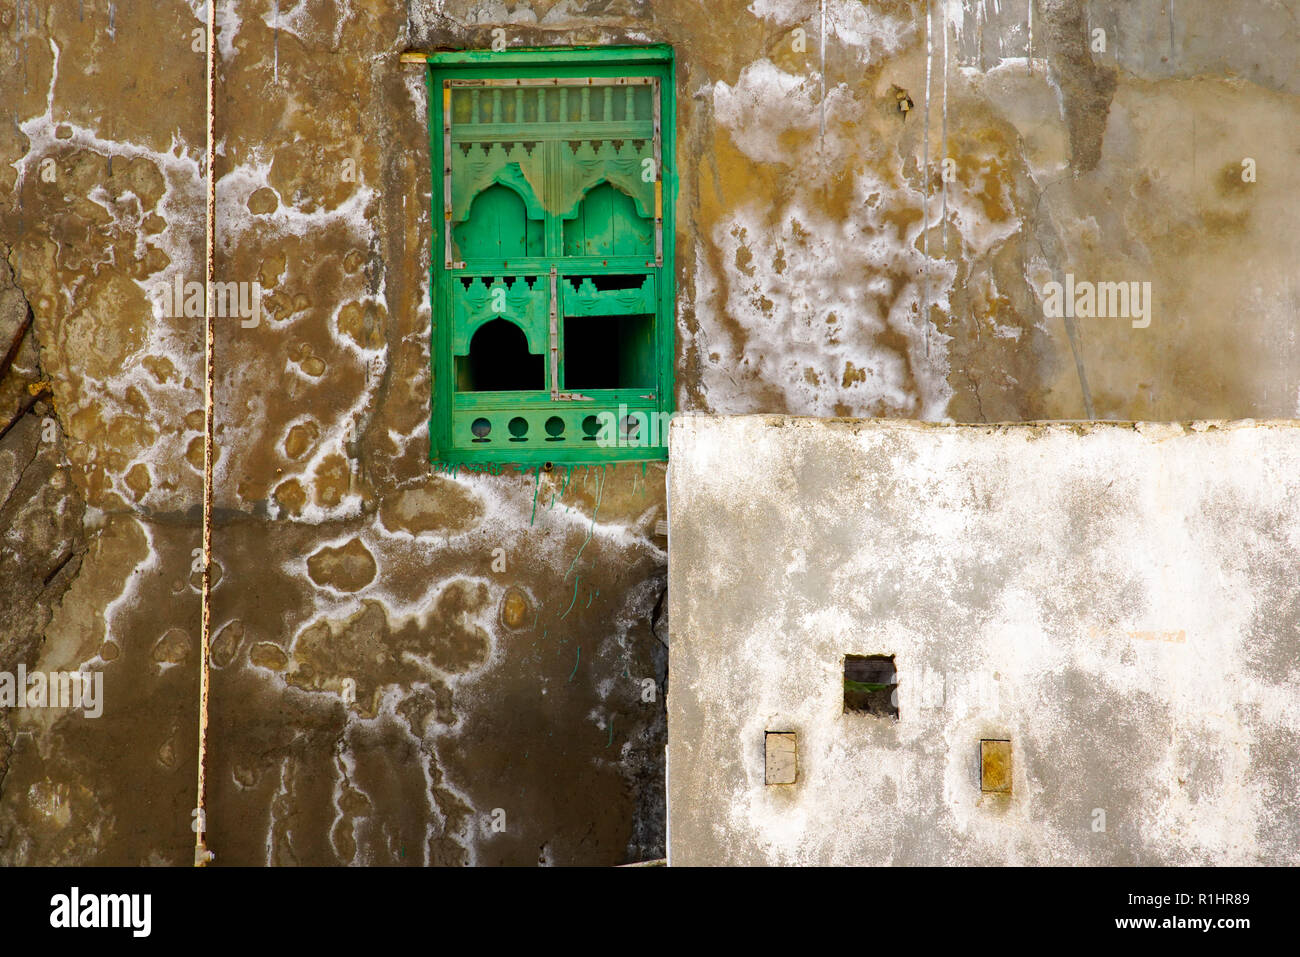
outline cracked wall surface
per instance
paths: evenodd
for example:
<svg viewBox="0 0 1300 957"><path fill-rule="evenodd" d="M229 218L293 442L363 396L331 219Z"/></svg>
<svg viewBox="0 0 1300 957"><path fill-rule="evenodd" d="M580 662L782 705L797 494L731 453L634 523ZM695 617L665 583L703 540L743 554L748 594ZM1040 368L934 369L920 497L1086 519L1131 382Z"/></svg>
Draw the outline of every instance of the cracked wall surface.
<svg viewBox="0 0 1300 957"><path fill-rule="evenodd" d="M1294 321L1297 302L1295 9L1282 2L1121 3L1062 0L826 0L824 50L819 2L218 0L217 279L262 284L262 313L255 327L232 317L218 325L209 842L221 863L619 863L662 855L666 557L663 467L638 465L525 474L439 473L429 468L429 174L423 77L404 49L489 48L499 27L509 47L667 42L676 48L679 153L677 403L683 410L986 421L1296 416L1300 408ZM188 863L193 835L202 433L202 318L168 315L157 289L203 278L204 6L199 0L14 2L0 10L0 355L0 468L1 564L0 667L102 670L107 690L103 717L12 708L0 737L0 860L7 862ZM1066 278L1152 283L1152 322L1044 315L1046 288Z"/></svg>

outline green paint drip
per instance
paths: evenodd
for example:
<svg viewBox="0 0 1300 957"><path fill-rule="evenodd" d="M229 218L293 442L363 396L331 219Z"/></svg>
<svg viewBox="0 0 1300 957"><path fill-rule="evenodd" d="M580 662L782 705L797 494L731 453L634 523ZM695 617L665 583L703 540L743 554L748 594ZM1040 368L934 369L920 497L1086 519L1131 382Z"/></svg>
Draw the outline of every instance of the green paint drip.
<svg viewBox="0 0 1300 957"><path fill-rule="evenodd" d="M562 621L571 610L576 600L580 575L577 575L575 579L574 593L570 605L560 617Z"/></svg>
<svg viewBox="0 0 1300 957"><path fill-rule="evenodd" d="M608 748L612 743L614 722L615 716L611 716L609 727L609 735L606 746Z"/></svg>
<svg viewBox="0 0 1300 957"><path fill-rule="evenodd" d="M532 515L530 519L530 527L534 523L536 512L537 498L540 487L540 475L541 469L540 466L535 470L535 487L533 500Z"/></svg>
<svg viewBox="0 0 1300 957"><path fill-rule="evenodd" d="M580 659L581 648L579 647L577 650L577 655L575 659L575 664L573 669L567 681L571 682L576 673Z"/></svg>
<svg viewBox="0 0 1300 957"><path fill-rule="evenodd" d="M593 535L596 518L603 496L603 490L605 471L605 466L602 466L597 490L596 501L594 505L589 529L585 539L564 577L567 578L575 566L586 546L590 541Z"/></svg>

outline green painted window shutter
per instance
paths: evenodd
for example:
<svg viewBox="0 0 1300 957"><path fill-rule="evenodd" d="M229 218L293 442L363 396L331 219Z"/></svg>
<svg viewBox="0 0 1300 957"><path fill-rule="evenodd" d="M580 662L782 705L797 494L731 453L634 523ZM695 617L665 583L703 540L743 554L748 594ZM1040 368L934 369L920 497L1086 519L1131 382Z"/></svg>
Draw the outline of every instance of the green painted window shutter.
<svg viewBox="0 0 1300 957"><path fill-rule="evenodd" d="M430 459L447 466L573 464L666 459L666 424L672 409L674 338L673 202L676 192L672 50L654 46L428 54L434 236L431 268L433 385Z"/></svg>

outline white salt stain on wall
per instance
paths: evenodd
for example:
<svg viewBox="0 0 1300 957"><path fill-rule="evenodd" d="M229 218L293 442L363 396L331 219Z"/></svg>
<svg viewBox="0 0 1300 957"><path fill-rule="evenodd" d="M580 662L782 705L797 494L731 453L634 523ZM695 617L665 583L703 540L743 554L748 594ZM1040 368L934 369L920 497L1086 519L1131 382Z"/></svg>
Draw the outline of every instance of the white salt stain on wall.
<svg viewBox="0 0 1300 957"><path fill-rule="evenodd" d="M298 641L306 629L323 622L336 629L363 609L365 600L381 604L390 627L395 631L413 623L424 633L443 593L449 587L487 588L487 599L475 611L466 613L458 626L482 631L489 639L486 659L464 672L448 672L437 666L429 655L405 650L401 660L424 674L425 680L410 678L376 687L378 703L374 717L364 717L349 708L341 740L351 741L353 735L367 730L396 728L415 745L429 800L425 841L418 853L426 864L431 840L450 836L464 847L472 864L477 858L478 829L471 826L452 834L445 833L448 822L434 798L437 742L455 740L458 730L431 723L423 736L413 733L397 709L410 695L430 691L430 681L436 680L455 692L458 711L473 708L473 685L496 666L504 655L496 614L506 587L485 577L457 573L428 581L417 595L403 596L385 585L387 569L394 564L413 563L428 566L428 538L388 532L376 517L367 527L316 542L316 548L339 548L356 538L366 547L376 562L376 574L370 583L351 593L318 583L314 592L311 620L300 624L285 651L292 656ZM253 666L244 656L238 666L284 693L294 688L283 674ZM364 863L369 859L366 849L380 841L373 835L367 837L357 817L353 823L358 859ZM296 556L283 562L283 573L294 580L308 580L307 556ZM439 768L437 788L454 795L466 807L474 808L469 798ZM347 783L365 795L365 789L350 776L355 774L354 743L338 752L350 763ZM268 855L278 827L273 799L268 834ZM329 686L306 693L342 698L342 688ZM281 793L287 797L292 796L286 780L288 756L281 771ZM346 776L336 767L335 794L338 798ZM335 825L342 817L336 802ZM338 854L331 827L329 841Z"/></svg>
<svg viewBox="0 0 1300 957"><path fill-rule="evenodd" d="M820 84L813 76L786 72L767 59L759 59L743 69L734 85L719 80L712 87L714 114L719 125L728 130L737 147L753 160L763 163L778 163L797 168L795 175L808 177L807 165L817 156L819 147L814 136L820 125ZM853 109L853 100L846 87L841 85L827 89L827 116L847 113ZM828 124L826 153L844 153L851 145L839 128ZM788 141L790 133L799 131L810 134L810 138L799 149L792 149Z"/></svg>
<svg viewBox="0 0 1300 957"><path fill-rule="evenodd" d="M940 362L944 340L935 332L931 332L931 358L925 359L925 333L911 308L920 302L920 283L908 277L899 296L882 295L870 272L873 265L915 271L924 266L917 252L882 238L872 213L849 222L833 222L793 203L781 211L776 229L765 226L766 211L745 210L714 232L726 263L733 263L743 246L754 262L754 276L730 274L724 312L745 328L746 340L739 354L715 365L709 392L717 407L731 409L726 382L716 371L728 367L780 390L786 411L823 416L842 414L842 405L860 414L893 409L926 419L942 416L950 392ZM891 328L910 342L907 356L878 344L877 337ZM922 389L919 396L908 387L908 364ZM765 267L780 258L787 264L781 273Z"/></svg>
<svg viewBox="0 0 1300 957"><path fill-rule="evenodd" d="M286 202L270 184L271 160L261 159L255 151L251 160L231 169L219 178L217 192L216 215L221 227L219 239L226 250L242 235L251 231L261 239L289 236L308 238L330 228L345 228L354 238L365 239L372 233L373 225L366 215L378 196L373 188L359 181L347 199L336 206L305 210ZM279 201L275 211L255 215L248 209L248 202L253 193L263 188L271 189Z"/></svg>
<svg viewBox="0 0 1300 957"><path fill-rule="evenodd" d="M194 340L175 324L164 323L160 284L172 289L177 275L185 281L202 277L195 251L203 226L194 211L203 209L200 157L183 140L173 137L169 151L159 152L133 143L105 139L86 127L55 119L55 94L62 51L51 38L52 66L45 112L18 125L29 141L28 151L14 163L17 192L42 159L80 149L113 159L146 160L158 170L166 186L152 211L166 223L159 233L146 239L141 229L144 216L139 197L128 191L114 197L101 185L88 196L111 217L106 233L135 235L135 252L142 256L146 245L156 247L168 257L169 266L135 282L151 303L152 321L139 317L146 327L140 352L128 358L112 378L97 378L78 370L75 392L61 402L65 428L74 414L92 403L100 409L106 422L120 415L139 417L121 398L132 386L145 397L158 425L156 440L119 473L107 472L114 490L127 503L135 498L122 479L132 466L142 462L150 467L152 486L139 504L162 509L182 507L189 500L185 487L190 474L184 455L188 439L177 420L194 400L193 379L200 370ZM170 382L159 382L138 361L145 354L167 359L176 371ZM63 291L67 310L78 308L77 294L87 280L82 275L65 284Z"/></svg>
<svg viewBox="0 0 1300 957"><path fill-rule="evenodd" d="M789 74L764 59L743 70L734 87L721 81L713 86L716 119L746 156L757 162L791 166L788 191L795 196L778 213L753 203L716 225L711 239L721 251L726 277L714 277L703 258L697 262L696 308L705 388L712 408L728 412L770 410L771 392L779 394L785 412L815 415L900 413L922 418L942 418L951 392L946 382L945 339L919 321L922 301L941 306L955 271L948 263L927 262L914 245L921 224L915 224L902 239L883 216L890 207L919 207L919 197L909 190L892 188L867 169L855 173L857 198L846 220L829 218L816 210L820 171L855 153L858 145L838 130L861 108L845 88L833 88L827 93L828 133L820 153L813 135L819 124L819 89L809 78ZM906 355L878 341L891 328L908 343ZM790 151L791 132L808 136L805 153ZM886 271L893 277L891 294L879 282ZM724 315L734 328L721 326Z"/></svg>
<svg viewBox="0 0 1300 957"><path fill-rule="evenodd" d="M230 60L240 51L233 45L242 25L242 21L237 12L237 4L231 0L186 0L192 14L201 25L205 36L208 13L207 6L208 2L217 2L215 21L217 44L217 50L223 60Z"/></svg>
<svg viewBox="0 0 1300 957"><path fill-rule="evenodd" d="M821 90L811 76L788 73L764 58L744 68L733 85L720 81L711 86L715 118L741 152L755 163L781 167L777 204L743 204L714 226L710 239L720 253L716 263L697 250L693 292L702 383L709 408L720 412L779 411L811 415L899 415L930 420L944 418L949 400L947 338L934 324L951 310L950 298L961 258L976 263L1022 232L1022 220L1014 213L992 222L972 189L949 189L945 206L939 165L945 148L937 129L932 132L928 184L918 156L871 155L854 131L873 104L861 102L846 85L832 86L826 93L827 133L820 137ZM832 177L852 177L855 193L845 212L823 213L824 189ZM1001 208L1014 212L1015 203L1006 183L999 184ZM1003 179L991 165L982 177Z"/></svg>
<svg viewBox="0 0 1300 957"><path fill-rule="evenodd" d="M354 249L369 250L375 229L367 214L378 198L375 189L361 182L338 206L305 210L286 203L270 183L271 161L256 156L231 170L218 181L217 210L222 247L228 251L251 237L259 249L275 251L275 241L291 238L309 240L324 235L342 234ZM337 318L344 304L385 304L386 280L382 273L375 284L369 284L364 273L341 275L335 305L325 325L330 338L338 351L350 356L365 380L364 387L351 394L351 401L314 418L322 432L309 457L283 472L279 481L297 478L308 487L326 457L339 456L351 461L346 445L359 433L369 411L375 407L378 390L387 366L387 345L368 350L338 330ZM360 515L363 500L359 492L348 490L333 507L309 501L292 517L273 500L268 504L272 517L312 524ZM227 443L238 449L262 448L262 438L278 442L281 435L267 436L270 420L265 416L242 416L227 425ZM283 367L262 370L269 377L293 375L308 389L332 397L341 394L323 377L312 376L285 355ZM264 313L261 322L279 332L304 320L309 313L297 310L282 317ZM277 207L269 213L254 213L248 208L251 197L261 189L269 189L277 196ZM288 286L297 263L289 262L279 285ZM338 355L321 358L331 364L341 360ZM265 366L268 361L255 356L253 363ZM250 329L249 336L262 334Z"/></svg>
<svg viewBox="0 0 1300 957"><path fill-rule="evenodd" d="M268 28L289 33L308 46L314 44L328 36L330 49L338 48L343 29L347 22L356 16L349 0L339 0L329 8L334 15L323 18L329 23L328 31L319 21L319 14L313 14L311 0L275 0L262 15L262 19Z"/></svg>
<svg viewBox="0 0 1300 957"><path fill-rule="evenodd" d="M826 0L824 5L828 43L833 41L854 48L860 61L894 52L906 43L915 28L915 21L896 17L872 8L858 0ZM747 10L756 17L784 27L801 26L806 30L808 50L817 49L820 26L820 7L801 0L754 0Z"/></svg>
<svg viewBox="0 0 1300 957"><path fill-rule="evenodd" d="M508 542L528 534L527 529L546 529L548 534L562 538L563 542L580 541L587 535L619 548L648 551L661 560L666 560L666 552L656 546L644 532L621 520L605 521L600 519L598 505L593 516L576 507L559 504L549 505L550 496L535 486L536 479L514 483L503 482L497 477L457 473L450 479L472 490L484 507L484 514L470 534L482 537L485 542ZM567 572L575 557L567 548L555 548L544 557L553 571ZM597 472L599 482L606 479Z"/></svg>

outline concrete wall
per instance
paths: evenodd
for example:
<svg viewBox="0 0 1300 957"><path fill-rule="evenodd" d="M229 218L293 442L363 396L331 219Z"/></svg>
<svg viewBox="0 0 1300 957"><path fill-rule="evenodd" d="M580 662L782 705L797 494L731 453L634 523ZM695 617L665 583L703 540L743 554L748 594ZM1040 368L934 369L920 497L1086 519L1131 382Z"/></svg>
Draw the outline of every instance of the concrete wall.
<svg viewBox="0 0 1300 957"><path fill-rule="evenodd" d="M1300 860L1300 607L1293 582L1300 563L1300 426L1295 423L980 427L756 416L685 417L673 423L669 474L670 562L669 814L672 864L1294 864ZM896 655L898 719L843 711L844 655ZM797 732L798 781L792 785L764 784L764 731ZM981 792L980 739L1012 741L1012 792Z"/></svg>
<svg viewBox="0 0 1300 957"><path fill-rule="evenodd" d="M216 592L209 839L221 862L623 862L663 851L663 695L644 700L643 681L664 682L664 650L653 634L665 580L662 468L627 467L535 475L433 474L427 464L429 176L421 71L397 62L404 49L488 48L500 27L509 46L668 42L679 56L678 407L693 410L969 420L1293 416L1300 387L1294 328L1298 234L1287 203L1297 193L1295 17L1281 0L1022 1L814 0L219 0L217 278L266 288L262 323L218 329ZM102 668L109 701L99 720L0 710L0 863L189 861L195 773L198 512L201 480L201 322L165 318L147 296L152 285L202 277L204 197L204 6L197 0L16 0L0 4L0 360L18 343L0 384L0 646L0 668ZM1041 291L1069 273L1085 280L1151 281L1156 309L1147 329L1112 319L1046 318ZM1244 156L1257 161L1256 182L1241 179ZM1092 51L1092 28L1106 30L1106 50Z"/></svg>

